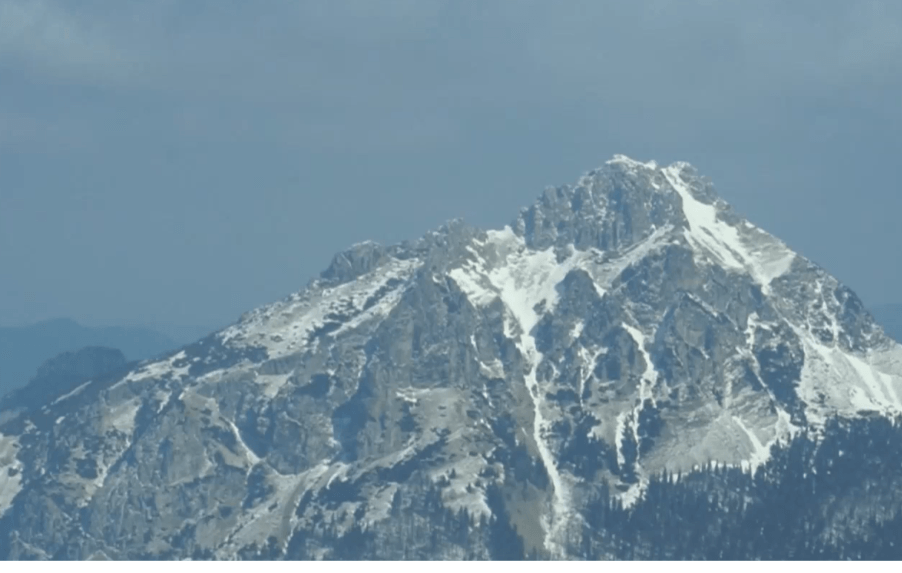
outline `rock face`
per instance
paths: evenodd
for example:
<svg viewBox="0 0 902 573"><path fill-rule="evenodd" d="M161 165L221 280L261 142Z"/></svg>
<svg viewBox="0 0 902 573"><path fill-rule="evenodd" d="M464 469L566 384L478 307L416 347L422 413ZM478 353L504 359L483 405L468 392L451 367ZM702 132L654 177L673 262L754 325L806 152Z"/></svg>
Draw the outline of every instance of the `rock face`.
<svg viewBox="0 0 902 573"><path fill-rule="evenodd" d="M456 221L416 241L389 247L364 242L337 256L329 268L303 291L244 315L238 323L161 359L94 379L53 402L0 425L0 554L12 558L332 558L819 558L894 556L901 506L902 347L884 335L854 294L821 269L733 212L689 164L656 165L618 156L572 185L548 190L505 229L485 232Z"/></svg>

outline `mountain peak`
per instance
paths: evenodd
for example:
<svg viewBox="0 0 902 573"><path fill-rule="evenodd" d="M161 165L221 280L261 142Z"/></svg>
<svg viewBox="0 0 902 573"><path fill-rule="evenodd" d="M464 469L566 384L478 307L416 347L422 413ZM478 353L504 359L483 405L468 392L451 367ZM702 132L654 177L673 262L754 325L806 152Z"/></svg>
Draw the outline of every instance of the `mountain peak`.
<svg viewBox="0 0 902 573"><path fill-rule="evenodd" d="M621 155L616 155L601 167L587 172L573 185L548 188L533 205L522 210L512 228L526 239L531 247L542 249L554 246L559 249L571 244L578 249L594 248L604 252L615 252L628 250L669 228L675 237L687 243L700 261L751 274L765 292L773 280L788 270L796 255L779 240L737 215L726 201L719 197L710 179L699 174L694 166L684 160L662 167L654 160L643 162Z"/></svg>
<svg viewBox="0 0 902 573"><path fill-rule="evenodd" d="M724 523L751 502L785 514L784 496L755 501L752 486L788 476L786 495L814 492L803 479L814 465L785 467L819 444L797 441L837 434L835 419L858 420L861 428L882 427L884 441L845 433L821 451L840 452L816 468L822 481L862 447L885 448L902 434L886 421L902 412L902 347L887 341L849 288L733 212L691 165L682 161L665 166L618 156L573 184L548 188L505 229L482 231L454 222L401 246L360 243L337 255L328 270L302 292L249 313L239 323L169 355L99 377L0 426L0 556L139 557L346 557L359 550L389 557L420 554L416 544L436 533L428 557L535 555L557 557L578 556L580 527L619 514L658 520L668 506L660 495L694 504L685 486L700 483L701 500L709 500L715 480L728 493L712 509ZM854 486L881 508L878 486L898 508L897 483L873 472L899 467L900 455L860 469L872 474ZM822 524L833 495L819 494L811 523ZM763 530L753 514L751 536ZM696 512L678 522L698 523Z"/></svg>
<svg viewBox="0 0 902 573"><path fill-rule="evenodd" d="M655 170L658 168L658 164L654 159L647 162L643 162L635 160L623 154L615 154L612 158L605 163L605 165L619 165L631 169L646 169Z"/></svg>
<svg viewBox="0 0 902 573"><path fill-rule="evenodd" d="M662 167L654 160L643 162L618 154L599 167L583 174L575 184L547 188L534 204L523 209L511 227L535 248L562 247L572 243L576 249L595 248L604 251L627 249L649 237L659 229L669 226L676 228L690 225L688 219L699 211L699 206L713 206L721 217L733 218L729 206L718 197L709 179L701 176L691 164L681 161Z"/></svg>
<svg viewBox="0 0 902 573"><path fill-rule="evenodd" d="M666 166L660 165L654 160L642 162L621 154L615 154L612 159L608 160L603 166L589 172L580 179L580 184L584 184L587 179L603 171L626 174L632 177L638 177L656 189L665 192L678 191L674 184L679 184L690 193L693 198L709 204L720 200L715 191L712 183L707 177L701 176L696 168L691 163L684 161L675 161Z"/></svg>

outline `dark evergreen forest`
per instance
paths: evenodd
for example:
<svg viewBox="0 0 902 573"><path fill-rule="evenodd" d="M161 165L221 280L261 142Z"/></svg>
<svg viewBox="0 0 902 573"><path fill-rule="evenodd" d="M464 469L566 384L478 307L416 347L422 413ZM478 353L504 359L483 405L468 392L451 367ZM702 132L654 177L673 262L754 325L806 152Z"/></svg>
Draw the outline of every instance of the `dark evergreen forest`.
<svg viewBox="0 0 902 573"><path fill-rule="evenodd" d="M661 475L651 481L641 501L626 509L603 483L582 516L582 522L571 527L564 549L574 559L716 560L902 560L902 423L877 416L853 420L833 419L819 436L800 436L787 445L773 449L771 460L753 473L741 469L711 466L685 475ZM548 558L541 552L529 549L512 523L500 487L490 488L486 497L493 514L489 520L447 510L440 501L440 484L414 477L413 488L395 494L391 517L368 529L359 523L341 533L330 527L295 532L284 549L272 544L241 555L246 559L487 559L514 560Z"/></svg>

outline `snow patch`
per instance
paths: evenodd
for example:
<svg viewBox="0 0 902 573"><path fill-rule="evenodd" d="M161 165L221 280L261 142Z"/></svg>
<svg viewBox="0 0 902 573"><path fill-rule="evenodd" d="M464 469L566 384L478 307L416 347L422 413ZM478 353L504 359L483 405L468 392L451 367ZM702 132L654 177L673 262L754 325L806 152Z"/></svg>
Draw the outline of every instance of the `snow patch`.
<svg viewBox="0 0 902 573"><path fill-rule="evenodd" d="M626 426L630 413L629 411L623 411L616 417L615 432L615 446L618 465L623 468L625 462L625 458L622 452L623 446L623 437L625 434Z"/></svg>
<svg viewBox="0 0 902 573"><path fill-rule="evenodd" d="M130 438L134 431L136 416L141 406L141 402L137 399L132 399L121 403L112 408L107 416L105 425L107 429L114 429L124 434Z"/></svg>
<svg viewBox="0 0 902 573"><path fill-rule="evenodd" d="M480 474L488 465L483 456L467 456L433 473L431 478L435 481L442 477L447 478L451 483L442 490L442 501L445 506L455 512L461 509L466 509L470 515L491 517L492 513L488 505L484 489L478 483Z"/></svg>
<svg viewBox="0 0 902 573"><path fill-rule="evenodd" d="M873 351L863 355L853 352L845 352L837 346L835 340L831 346L827 346L804 329L790 325L804 344L805 356L799 388L799 396L808 406L806 414L810 422L820 425L831 415L857 415L864 412L879 412L890 416L902 413L902 402L899 397L902 389L902 375L898 374L899 361L887 357L897 353L902 357L902 346L885 353Z"/></svg>
<svg viewBox="0 0 902 573"><path fill-rule="evenodd" d="M645 362L646 366L640 381L639 394L640 401L639 410L646 400L650 400L654 406L657 404L653 395L653 390L658 378L658 373L655 368L650 355L646 348L646 337L640 330L624 322L623 326L635 341ZM638 409L635 416L638 420Z"/></svg>
<svg viewBox="0 0 902 573"><path fill-rule="evenodd" d="M898 413L902 413L902 404L894 387L893 376L878 371L865 361L854 354L848 353L843 355L858 375L858 378L863 381L867 389L868 394L876 399L885 407Z"/></svg>
<svg viewBox="0 0 902 573"><path fill-rule="evenodd" d="M292 374L265 375L257 374L254 381L263 387L263 392L265 396L271 399L275 397L281 389L283 387L287 384Z"/></svg>
<svg viewBox="0 0 902 573"><path fill-rule="evenodd" d="M242 450L244 451L244 455L251 466L258 464L261 460L247 445L243 439L241 433L232 420L225 419L228 425L235 437Z"/></svg>
<svg viewBox="0 0 902 573"><path fill-rule="evenodd" d="M0 432L0 519L12 505L16 497L22 491L22 463L18 460L17 455L20 448L18 437L5 435Z"/></svg>
<svg viewBox="0 0 902 573"><path fill-rule="evenodd" d="M389 518L391 513L392 504L395 492L399 489L399 485L395 483L388 483L371 496L368 500L366 513L364 517L364 521L367 527L371 526L375 523Z"/></svg>
<svg viewBox="0 0 902 573"><path fill-rule="evenodd" d="M409 403L416 405L419 401L417 397L417 389L411 388L404 388L396 391L396 396L402 400Z"/></svg>
<svg viewBox="0 0 902 573"><path fill-rule="evenodd" d="M191 365L189 363L181 367L175 367L174 362L187 359L184 349L170 359L171 375L174 379L181 379L188 376Z"/></svg>
<svg viewBox="0 0 902 573"><path fill-rule="evenodd" d="M733 415L732 420L747 437L751 447L751 455L749 460L743 462L743 467L747 469L751 469L752 473L756 471L758 467L765 463L770 457L770 448L766 446L762 443L753 430L747 427L740 417Z"/></svg>
<svg viewBox="0 0 902 573"><path fill-rule="evenodd" d="M777 239L753 226L744 228L745 235L735 227L719 219L716 205L704 203L695 198L688 185L680 179L680 174L685 164L677 163L661 170L671 187L680 195L684 214L690 227L684 236L697 249L708 252L725 268L749 273L760 286L765 294L769 294L771 281L788 271L797 255Z"/></svg>
<svg viewBox="0 0 902 573"><path fill-rule="evenodd" d="M155 399L160 402L160 404L157 409L157 415L169 404L172 396L172 391L165 388L161 388L157 389L154 395Z"/></svg>
<svg viewBox="0 0 902 573"><path fill-rule="evenodd" d="M69 399L79 394L90 385L92 381L87 381L77 387L71 391L56 399L50 404L53 405Z"/></svg>
<svg viewBox="0 0 902 573"><path fill-rule="evenodd" d="M643 477L641 480L636 483L631 485L627 490L619 495L619 498L624 508L628 509L634 506L642 497L648 486L648 479Z"/></svg>
<svg viewBox="0 0 902 573"><path fill-rule="evenodd" d="M111 388L112 389L126 382L137 382L148 379L161 377L172 370L172 365L170 360L166 360L149 364L141 367L129 373L118 383Z"/></svg>
<svg viewBox="0 0 902 573"><path fill-rule="evenodd" d="M239 548L254 545L263 547L273 532L284 531L286 526L295 527L299 518L291 511L286 525L286 511L294 509L301 498L309 489L314 488L331 467L326 461L321 463L300 474L294 475L275 474L267 477L267 484L274 489L273 495L267 499L262 501L241 517L224 544L217 550L217 559L226 559L233 558ZM286 544L291 535L286 535L284 540Z"/></svg>
<svg viewBox="0 0 902 573"><path fill-rule="evenodd" d="M594 377L594 371L598 358L608 352L608 348L604 347L599 347L593 350L590 350L584 347L580 347L576 353L581 362L579 376L579 395L580 403L582 406L586 382ZM595 428L589 435L591 436L595 434ZM600 425L596 428L600 429Z"/></svg>
<svg viewBox="0 0 902 573"><path fill-rule="evenodd" d="M607 289L625 270L659 249L671 243L673 227L669 224L656 229L647 237L638 243L619 253L613 258L608 258L611 253L603 252L597 249L590 249L587 255L578 262L578 267L586 271L593 280L593 285L600 298L604 298Z"/></svg>
<svg viewBox="0 0 902 573"><path fill-rule="evenodd" d="M454 280L467 296L471 303L477 307L484 306L490 303L498 297L487 277L473 272L469 269L465 267L451 270L447 275Z"/></svg>
<svg viewBox="0 0 902 573"><path fill-rule="evenodd" d="M716 206L703 203L695 198L689 188L680 178L681 169L676 164L661 170L670 185L680 195L682 202L682 208L690 228L686 236L690 243L709 252L725 267L740 270L745 270L740 253L745 250L739 239L738 232L726 223L718 220Z"/></svg>
<svg viewBox="0 0 902 573"><path fill-rule="evenodd" d="M330 288L319 288L315 285L304 295L294 295L285 300L258 309L244 316L240 322L223 330L219 335L223 344L234 346L256 345L266 348L269 358L275 358L307 350L308 339L314 330L328 325L334 329L330 335L335 336L359 326L366 321L386 316L400 300L409 279L423 263L417 259L403 260L393 259L359 279ZM310 347L314 347L319 343L316 338Z"/></svg>
<svg viewBox="0 0 902 573"><path fill-rule="evenodd" d="M580 337L585 325L584 320L578 320L572 328L570 332L570 336L571 340L576 340Z"/></svg>
<svg viewBox="0 0 902 573"><path fill-rule="evenodd" d="M631 169L643 169L656 170L658 166L656 161L652 160L648 162L641 162L633 159L625 155L619 154L615 154L612 159L605 162L608 165L616 164L625 166Z"/></svg>
<svg viewBox="0 0 902 573"><path fill-rule="evenodd" d="M526 248L524 241L507 225L502 231L489 231L483 247L493 249L503 263L492 269L487 269L480 262L468 261L464 266L449 273L475 305L483 305L500 297L507 310L504 321L505 335L514 340L529 368L525 375L525 383L533 403L534 418L533 436L539 455L549 475L553 488L553 505L551 518L545 523L546 537L546 548L554 554L561 553L557 538L571 515L569 489L556 466L554 458L543 436L550 426L543 414L543 394L536 376L537 367L543 358L537 348L531 332L540 319L535 307L543 303L548 311L557 303L556 287L585 254L571 251L571 256L559 264L554 249L535 251Z"/></svg>
<svg viewBox="0 0 902 573"><path fill-rule="evenodd" d="M115 389L129 382L138 382L150 379L162 378L167 376L177 379L187 376L190 369L190 365L179 367L174 366L174 363L186 359L186 352L183 350L167 359L146 364L130 372L121 380L109 388L109 390Z"/></svg>
<svg viewBox="0 0 902 573"><path fill-rule="evenodd" d="M639 432L640 414L647 400L654 406L657 405L653 394L653 390L658 378L658 374L646 348L646 339L644 334L638 329L628 324L622 323L624 328L636 342L646 364L645 369L640 379L639 388L639 402L633 409L627 419L622 420L618 415L618 424L624 424L628 421L631 425L633 435L637 448L641 442ZM624 430L618 426L617 444L618 462L623 457L620 451L622 446L622 438L620 433ZM635 495L638 496L641 492L640 488ZM641 475L641 467L637 468ZM623 502L627 504L627 498ZM623 412L621 416L627 413ZM631 503L635 502L634 498Z"/></svg>
<svg viewBox="0 0 902 573"><path fill-rule="evenodd" d="M504 379L506 375L503 364L499 359L495 358L490 362L486 363L484 362L480 362L480 373L484 376L491 379Z"/></svg>
<svg viewBox="0 0 902 573"><path fill-rule="evenodd" d="M540 457L548 470L554 490L552 518L546 525L546 544L551 552L557 551L557 538L570 514L570 492L564 477L556 467L554 458L544 438L550 426L542 386L535 373L543 357L537 349L531 332L541 318L538 308L543 307L545 312L552 310L557 302L557 286L573 268L583 269L591 276L598 295L603 297L611 284L627 268L672 241L673 226L659 227L643 241L613 258L597 250L576 251L571 247L569 257L559 262L555 249L536 251L526 248L524 241L507 225L501 231L488 231L485 241L475 242L486 255L479 254L448 273L476 307L485 306L500 298L507 311L504 321L505 335L515 341L528 366L525 382L533 402L534 418L533 436ZM646 399L654 402L653 391L658 375L646 349L645 337L639 329L629 326L629 331L643 352L647 364L640 386L640 402L632 412L625 412L618 417L617 442L618 459L623 463L622 436L631 413L634 434L638 435L638 415ZM598 350L593 357L587 349L579 348L578 355L589 371L580 376L580 401L597 357L604 349ZM585 322L579 321L571 328L570 337L574 340L580 337ZM640 165L623 157L614 160L635 167ZM640 164L644 168L657 168L654 164ZM634 494L639 495L643 489L640 483ZM590 430L589 435L597 434L597 427Z"/></svg>
<svg viewBox="0 0 902 573"><path fill-rule="evenodd" d="M791 439L797 435L800 429L792 424L790 415L781 409L777 409L778 420L773 428L774 434L772 438L765 443L761 441L754 429L748 427L741 417L732 414L730 419L742 432L747 439L751 451L749 458L740 462L742 468L755 473L759 467L767 463L770 459L773 446Z"/></svg>

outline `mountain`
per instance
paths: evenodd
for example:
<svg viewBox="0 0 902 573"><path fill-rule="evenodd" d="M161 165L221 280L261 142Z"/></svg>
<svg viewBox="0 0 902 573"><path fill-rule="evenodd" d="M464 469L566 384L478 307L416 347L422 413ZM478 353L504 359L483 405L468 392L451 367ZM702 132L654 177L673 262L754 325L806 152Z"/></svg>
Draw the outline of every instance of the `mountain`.
<svg viewBox="0 0 902 573"><path fill-rule="evenodd" d="M74 352L65 352L44 362L26 386L17 389L0 398L0 412L9 416L37 408L71 391L78 385L91 379L127 367L127 361L120 350L101 347L87 347Z"/></svg>
<svg viewBox="0 0 902 573"><path fill-rule="evenodd" d="M56 319L21 327L0 327L0 397L14 389L24 386L43 362L64 352L73 352L89 346L120 348L128 359L134 360L150 358L178 347L180 343L156 331L139 327L85 327L70 319Z"/></svg>
<svg viewBox="0 0 902 573"><path fill-rule="evenodd" d="M662 166L617 156L571 185L549 189L502 230L483 231L455 221L414 241L386 247L367 241L337 255L327 270L300 292L246 314L236 324L159 358L92 379L52 402L0 425L0 554L12 559L486 559L561 558L772 559L900 558L902 515L902 347L885 335L854 293L813 263L735 213L686 162Z"/></svg>
<svg viewBox="0 0 902 573"><path fill-rule="evenodd" d="M902 304L890 304L886 305L879 305L873 309L873 314L878 322L884 329L887 334L895 340L902 342Z"/></svg>

